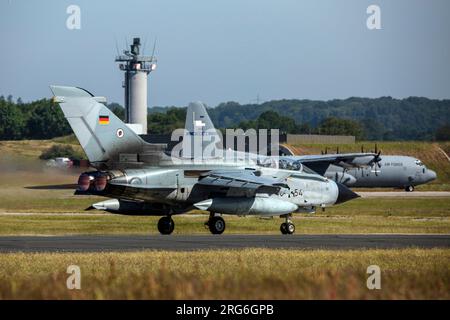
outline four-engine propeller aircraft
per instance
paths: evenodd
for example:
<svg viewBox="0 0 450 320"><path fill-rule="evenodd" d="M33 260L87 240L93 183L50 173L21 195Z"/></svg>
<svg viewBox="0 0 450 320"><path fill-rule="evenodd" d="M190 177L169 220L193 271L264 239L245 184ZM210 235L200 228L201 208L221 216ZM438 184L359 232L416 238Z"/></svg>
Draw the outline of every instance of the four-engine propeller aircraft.
<svg viewBox="0 0 450 320"><path fill-rule="evenodd" d="M173 215L183 213L196 208L211 212L207 225L212 234L221 234L225 229L225 222L220 214L275 216L279 216L285 219L279 228L283 234L293 234L296 228L290 219L293 213L314 211L318 207L327 207L353 199L359 196L343 185L314 173L262 167L250 159L243 159L239 157L192 160L164 153L165 146L146 143L104 105L104 98L94 96L84 89L73 87L51 86L55 101L57 101L93 167L97 169L80 175L76 194L93 194L113 198L93 205L94 208L122 214L163 216L158 223L158 230L163 234L171 234L174 229Z"/></svg>
<svg viewBox="0 0 450 320"><path fill-rule="evenodd" d="M395 188L402 188L408 191L413 191L415 186L427 183L436 179L436 173L432 170L428 169L419 159L407 156L385 155L381 156L381 152L375 146L375 152L365 153L344 153L313 155L289 155L279 156L277 164L279 168L298 171L306 171L308 168L321 175L350 187L357 187L380 188L384 187ZM208 132L210 136L216 131L212 122L203 104L199 103L193 103L187 108L186 126L186 130L192 134L195 130L195 124L199 122L202 126L202 132ZM274 166L271 157L263 157L254 153L254 158L261 162ZM219 136L216 140L220 140Z"/></svg>
<svg viewBox="0 0 450 320"><path fill-rule="evenodd" d="M414 191L415 186L427 183L435 180L437 176L435 171L429 169L418 159L407 156L390 156L384 155L376 167L344 168L335 165L331 165L326 171L324 176L351 187L355 187L378 188L382 187L395 188L402 188L409 192Z"/></svg>

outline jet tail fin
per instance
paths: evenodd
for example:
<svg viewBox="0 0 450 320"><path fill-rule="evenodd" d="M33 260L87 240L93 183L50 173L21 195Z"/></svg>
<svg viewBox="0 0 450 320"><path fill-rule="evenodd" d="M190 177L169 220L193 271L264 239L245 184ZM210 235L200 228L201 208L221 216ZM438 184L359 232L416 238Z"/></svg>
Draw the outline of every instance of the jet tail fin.
<svg viewBox="0 0 450 320"><path fill-rule="evenodd" d="M199 102L194 102L189 104L186 112L185 131L187 135L183 139L183 157L190 158L214 158L222 154L221 149L216 145L222 142L222 137L219 131L216 130L213 123L210 118L203 103Z"/></svg>
<svg viewBox="0 0 450 320"><path fill-rule="evenodd" d="M120 154L135 154L141 151L145 142L102 103L106 99L98 97L95 97L86 90L77 87L55 86L49 86L54 95L54 101L58 102L65 116L88 158L90 162L94 164L100 162L115 161L119 161Z"/></svg>
<svg viewBox="0 0 450 320"><path fill-rule="evenodd" d="M185 128L188 132L192 133L200 127L201 127L204 132L211 130L216 130L209 116L203 103L199 102L193 102L188 105L187 111L186 115Z"/></svg>

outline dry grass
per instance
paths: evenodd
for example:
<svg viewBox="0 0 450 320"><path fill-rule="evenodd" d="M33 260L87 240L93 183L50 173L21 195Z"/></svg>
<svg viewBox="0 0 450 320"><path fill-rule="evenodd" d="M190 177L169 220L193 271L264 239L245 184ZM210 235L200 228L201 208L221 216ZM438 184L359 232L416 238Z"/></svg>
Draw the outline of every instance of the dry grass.
<svg viewBox="0 0 450 320"><path fill-rule="evenodd" d="M55 144L70 144L77 151L82 152L82 149L75 137L72 135L69 136L56 138L49 140L31 140L9 141L0 141L0 151L2 155L9 155L22 157L26 157L35 159L39 157L43 151Z"/></svg>
<svg viewBox="0 0 450 320"><path fill-rule="evenodd" d="M442 249L423 250L419 249L339 251L319 251L246 249L237 250L182 252L152 251L133 253L100 253L4 254L0 255L0 299L278 299L450 299L450 250ZM81 267L81 290L67 290L66 285L66 267L74 264ZM381 267L381 290L367 290L367 267L374 264Z"/></svg>
<svg viewBox="0 0 450 320"><path fill-rule="evenodd" d="M158 234L156 225L159 217L130 216L99 214L91 215L61 215L57 214L37 215L0 215L0 235L58 235L81 234ZM407 217L359 216L326 216L322 215L314 216L299 215L294 217L297 234L353 234L376 233L423 233L450 234L450 217L425 217L421 218ZM225 234L279 234L279 226L283 219L260 219L256 217L246 217L224 216L227 225ZM207 215L198 217L182 216L174 216L175 226L174 234L210 234L203 224L207 219Z"/></svg>
<svg viewBox="0 0 450 320"><path fill-rule="evenodd" d="M0 212L68 212L81 211L94 202L100 201L100 197L82 197L73 195L78 177L81 171L87 170L85 168L63 169L52 168L45 165L45 161L38 160L24 156L12 156L7 154L0 157L0 170L1 174L0 185Z"/></svg>

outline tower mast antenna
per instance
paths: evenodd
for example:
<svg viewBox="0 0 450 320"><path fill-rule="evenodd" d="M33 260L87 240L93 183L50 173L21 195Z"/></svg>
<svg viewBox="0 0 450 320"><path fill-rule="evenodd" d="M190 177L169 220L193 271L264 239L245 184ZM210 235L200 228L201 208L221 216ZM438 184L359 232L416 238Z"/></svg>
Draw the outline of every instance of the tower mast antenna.
<svg viewBox="0 0 450 320"><path fill-rule="evenodd" d="M140 49L141 45L140 38L133 38L133 43L130 47L130 50L124 50L122 55L117 55L115 61L119 63L120 70L124 71L125 77L123 84L125 91L124 97L126 116L126 121L129 127L138 134L147 134L147 86L148 74L156 69L156 58L153 56L146 56L140 53Z"/></svg>

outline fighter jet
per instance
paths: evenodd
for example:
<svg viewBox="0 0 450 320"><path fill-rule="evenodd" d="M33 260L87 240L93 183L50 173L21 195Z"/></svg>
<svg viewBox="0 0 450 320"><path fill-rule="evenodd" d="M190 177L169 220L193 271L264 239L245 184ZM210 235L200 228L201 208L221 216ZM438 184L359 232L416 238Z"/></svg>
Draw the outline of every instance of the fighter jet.
<svg viewBox="0 0 450 320"><path fill-rule="evenodd" d="M101 97L96 97L84 89L74 87L50 86L54 96L53 100L58 103L92 165L96 170L85 172L79 176L76 194L88 194L108 197L112 199L93 204L92 208L121 214L140 215L157 215L162 216L158 223L158 229L161 234L172 234L175 224L171 216L197 209L208 211L210 215L206 225L212 234L222 234L225 229L225 222L221 215L225 214L238 215L279 216L285 219L280 226L281 234L292 234L296 230L291 218L293 213L314 211L317 207L327 207L359 197L344 185L319 175L305 172L261 167L249 159L232 158L232 161L224 158L210 159L188 159L165 153L165 146L147 143L101 103L107 100Z"/></svg>
<svg viewBox="0 0 450 320"><path fill-rule="evenodd" d="M314 172L340 183L344 184L349 187L356 187L379 188L387 187L392 188L402 188L408 191L413 191L415 186L427 183L436 179L436 173L432 170L428 169L419 159L407 156L385 155L381 156L381 152L375 146L375 152L365 153L344 153L328 154L327 152L319 155L285 155L278 157L277 167L290 170ZM213 134L215 130L214 126L203 104L199 103L194 103L188 106L185 126L187 131L192 133L195 129L195 124L201 123L203 132L209 132L209 135ZM272 157L265 157L260 155L254 154L254 159L258 159L259 163L266 163L270 166L273 166ZM219 136L216 140L220 140Z"/></svg>

